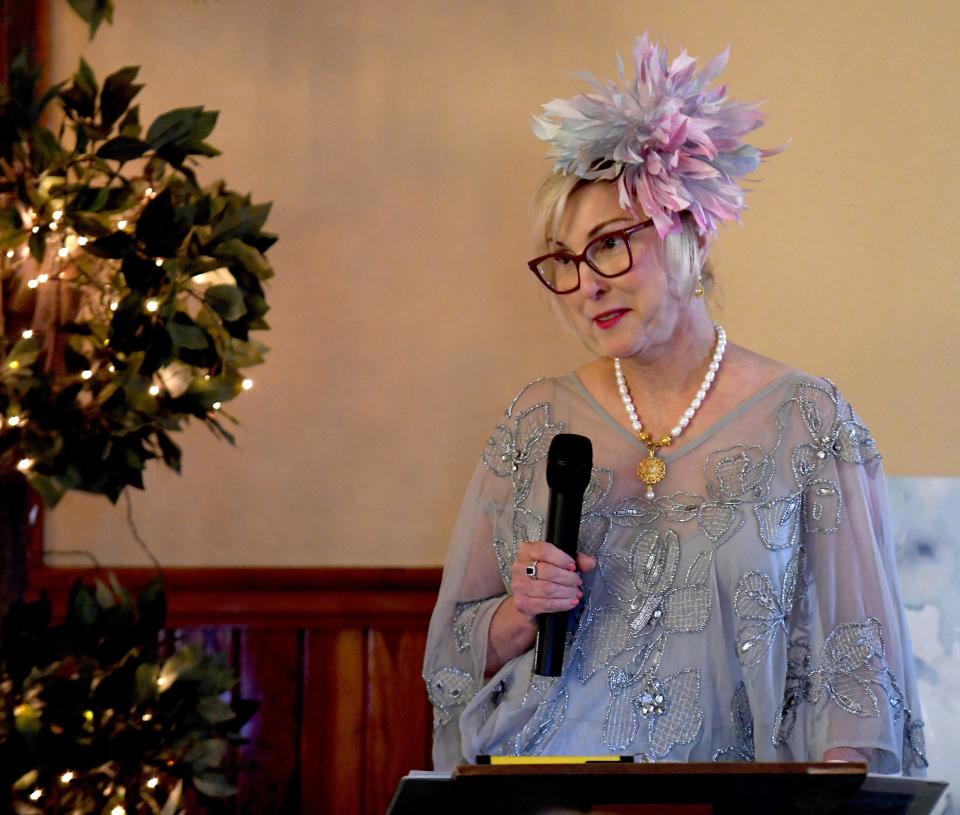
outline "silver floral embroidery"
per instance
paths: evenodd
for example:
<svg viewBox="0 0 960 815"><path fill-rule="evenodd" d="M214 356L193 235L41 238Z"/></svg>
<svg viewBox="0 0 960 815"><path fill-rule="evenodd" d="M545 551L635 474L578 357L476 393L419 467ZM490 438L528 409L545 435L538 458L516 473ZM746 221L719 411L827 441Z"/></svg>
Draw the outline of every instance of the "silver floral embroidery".
<svg viewBox="0 0 960 815"><path fill-rule="evenodd" d="M804 572L803 549L799 548L787 564L780 589L776 590L770 578L763 572L754 570L744 573L738 582L734 598L735 613L742 622L738 627L736 645L737 658L744 667L752 667L760 663L768 653L775 639L781 631L786 635L788 618L797 598L804 593Z"/></svg>
<svg viewBox="0 0 960 815"><path fill-rule="evenodd" d="M713 758L714 762L727 761L740 761L753 762L755 758L754 735L754 723L745 684L741 681L735 691L731 701L731 708L730 712L734 735L734 745L715 751Z"/></svg>
<svg viewBox="0 0 960 815"><path fill-rule="evenodd" d="M549 742L562 725L566 714L569 698L569 692L565 684L561 684L556 678L533 675L523 701L524 707L535 699L541 699L532 716L511 742L512 755L541 755Z"/></svg>
<svg viewBox="0 0 960 815"><path fill-rule="evenodd" d="M428 697L434 709L434 727L438 728L447 724L453 719L452 709L466 705L476 692L476 688L472 675L467 672L451 666L446 666L434 670L428 677L424 676Z"/></svg>
<svg viewBox="0 0 960 815"><path fill-rule="evenodd" d="M648 754L654 758L664 758L675 745L690 743L696 739L701 730L703 713L699 700L700 686L699 671L687 668L665 678L658 678L657 671L666 641L665 635L661 637L639 652L625 668L611 666L608 673L610 697L602 729L603 742L611 752L620 752L629 748L637 738L643 720L647 721Z"/></svg>
<svg viewBox="0 0 960 815"><path fill-rule="evenodd" d="M536 380L522 389L506 409L503 422L497 425L484 450L481 458L484 466L499 477L510 477L512 483L514 515L511 541L498 538L493 543L504 586L509 590L511 577L511 567L517 556L520 541L542 539L544 522L541 515L524 506L532 486L532 466L547 456L552 438L565 429L565 422L552 422L550 403L542 402L515 413L519 400L528 389L542 380Z"/></svg>
<svg viewBox="0 0 960 815"><path fill-rule="evenodd" d="M456 603L454 612L453 627L454 640L458 653L462 653L470 647L470 641L477 614L481 606L492 598L489 597L471 601Z"/></svg>

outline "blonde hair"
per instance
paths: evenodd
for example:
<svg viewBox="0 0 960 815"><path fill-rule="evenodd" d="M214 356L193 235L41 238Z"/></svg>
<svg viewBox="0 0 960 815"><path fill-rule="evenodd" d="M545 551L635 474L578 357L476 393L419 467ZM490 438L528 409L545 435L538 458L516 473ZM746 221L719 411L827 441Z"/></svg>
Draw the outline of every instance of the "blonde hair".
<svg viewBox="0 0 960 815"><path fill-rule="evenodd" d="M536 250L537 255L550 253L557 231L570 196L582 186L591 183L611 183L587 181L571 174L553 172L546 177L535 194L533 202ZM714 284L714 276L711 266L706 262L693 218L687 213L681 213L682 231L668 235L666 239L660 242L662 258L669 269L678 272L680 276L688 275L694 277L699 274L705 291L709 294Z"/></svg>

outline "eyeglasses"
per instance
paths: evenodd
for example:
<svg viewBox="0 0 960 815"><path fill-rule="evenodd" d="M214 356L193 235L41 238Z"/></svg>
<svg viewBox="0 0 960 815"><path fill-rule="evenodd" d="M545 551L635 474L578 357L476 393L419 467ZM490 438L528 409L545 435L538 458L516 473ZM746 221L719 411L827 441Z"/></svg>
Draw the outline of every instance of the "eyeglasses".
<svg viewBox="0 0 960 815"><path fill-rule="evenodd" d="M604 233L591 240L579 255L563 251L541 256L528 262L528 266L545 286L556 294L566 294L578 290L580 286L579 264L584 262L599 275L606 278L613 278L627 273L632 268L633 262L630 236L639 231L652 225L653 220L646 220L623 229Z"/></svg>

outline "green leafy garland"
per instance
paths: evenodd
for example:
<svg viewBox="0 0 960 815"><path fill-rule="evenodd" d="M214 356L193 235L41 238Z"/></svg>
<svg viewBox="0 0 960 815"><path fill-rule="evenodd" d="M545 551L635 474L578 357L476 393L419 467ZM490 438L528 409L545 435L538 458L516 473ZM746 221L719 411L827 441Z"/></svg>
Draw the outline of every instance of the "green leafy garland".
<svg viewBox="0 0 960 815"><path fill-rule="evenodd" d="M170 435L193 416L231 444L234 439L221 423L222 405L252 385L241 369L263 362L264 346L250 338L250 331L268 328L263 282L274 274L264 254L277 238L263 230L270 207L229 190L222 180L201 188L191 165L198 159L219 154L207 141L218 115L199 106L175 109L161 115L144 131L132 102L140 90L136 67L124 67L100 83L85 60L71 80L37 95L38 72L20 57L11 68L9 87L0 99L0 472L23 474L51 507L69 488L104 494L115 502L127 486L141 487L145 462L156 457L179 471L182 453Z"/></svg>
<svg viewBox="0 0 960 815"><path fill-rule="evenodd" d="M198 647L162 641L167 601L160 581L153 581L136 598L127 593L111 575L109 582L97 581L93 591L78 581L71 593L66 623L51 627L49 602L15 603L3 618L0 641L0 811L29 815L52 812L172 815L195 808L196 795L220 798L236 792L226 776L232 746L243 742L239 732L258 706L246 699L223 700L237 682L223 654L208 654Z"/></svg>

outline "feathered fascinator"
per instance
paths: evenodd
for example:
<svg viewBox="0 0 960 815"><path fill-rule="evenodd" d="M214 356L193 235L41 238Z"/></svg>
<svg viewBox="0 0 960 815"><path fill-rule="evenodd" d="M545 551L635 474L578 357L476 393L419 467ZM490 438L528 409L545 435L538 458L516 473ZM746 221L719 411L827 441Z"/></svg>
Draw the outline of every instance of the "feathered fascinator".
<svg viewBox="0 0 960 815"><path fill-rule="evenodd" d="M740 103L727 99L725 86L708 88L728 63L728 48L700 71L684 49L668 66L666 50L649 41L647 33L637 38L633 51L635 79L627 83L621 56L617 55L619 82L599 80L589 74L577 74L591 85L593 92L547 102L541 115L532 117L535 136L552 144L548 156L556 160L555 170L590 180L617 180L621 206L639 215L638 208L652 219L661 238L682 228L679 213L689 209L701 235L716 231L720 221L738 220L744 205L744 193L736 180L756 170L762 159L783 149L765 150L741 142L745 135L763 125L764 117L755 103Z"/></svg>

